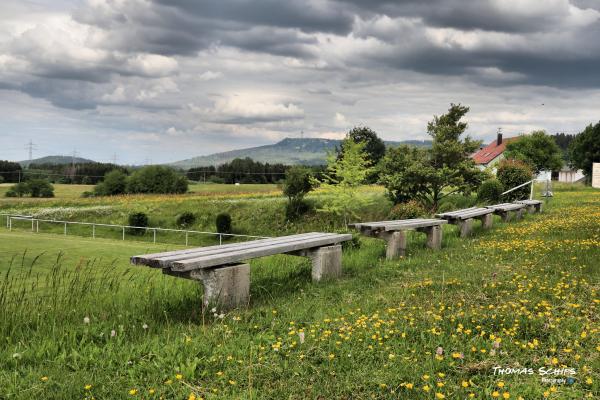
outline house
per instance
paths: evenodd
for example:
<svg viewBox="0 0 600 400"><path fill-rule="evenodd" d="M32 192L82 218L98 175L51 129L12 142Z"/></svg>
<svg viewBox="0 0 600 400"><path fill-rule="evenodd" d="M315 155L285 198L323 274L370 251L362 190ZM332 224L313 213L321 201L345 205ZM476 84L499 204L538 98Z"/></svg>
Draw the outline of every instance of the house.
<svg viewBox="0 0 600 400"><path fill-rule="evenodd" d="M564 166L558 173L558 181L565 183L573 183L585 180L585 176L582 169L577 170Z"/></svg>
<svg viewBox="0 0 600 400"><path fill-rule="evenodd" d="M503 154L506 149L506 145L511 142L518 140L520 137L515 137L503 139L502 133L498 133L496 140L486 146L485 146L471 156L478 168L482 170L489 168L495 169L496 165L504 158Z"/></svg>

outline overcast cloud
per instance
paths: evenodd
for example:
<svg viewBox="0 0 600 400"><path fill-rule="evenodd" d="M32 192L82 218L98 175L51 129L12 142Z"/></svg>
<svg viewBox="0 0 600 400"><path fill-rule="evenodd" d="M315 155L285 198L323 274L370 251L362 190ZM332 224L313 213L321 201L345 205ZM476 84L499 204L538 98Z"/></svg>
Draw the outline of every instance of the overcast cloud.
<svg viewBox="0 0 600 400"><path fill-rule="evenodd" d="M386 140L426 139L425 125L436 114L443 113L452 101L469 105L469 135L488 142L500 127L510 136L535 129L573 133L600 119L600 0L438 0L426 1L346 0L88 0L3 0L0 4L0 159L22 160L28 157L23 145L31 139L38 146L34 156L73 153L100 161L109 161L115 154L121 163L166 162L214 152L270 143L288 137L338 137L354 125L368 125Z"/></svg>

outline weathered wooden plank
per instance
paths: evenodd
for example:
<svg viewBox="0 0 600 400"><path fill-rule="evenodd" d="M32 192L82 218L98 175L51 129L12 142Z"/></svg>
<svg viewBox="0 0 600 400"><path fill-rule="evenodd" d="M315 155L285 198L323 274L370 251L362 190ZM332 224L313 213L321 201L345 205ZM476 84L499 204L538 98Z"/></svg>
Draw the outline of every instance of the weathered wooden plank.
<svg viewBox="0 0 600 400"><path fill-rule="evenodd" d="M399 220L379 221L360 223L351 224L348 226L353 226L358 229L384 229L388 227L394 226L399 228L404 227L407 229L414 227L433 226L441 224L446 223L445 221L438 219L408 219L404 220Z"/></svg>
<svg viewBox="0 0 600 400"><path fill-rule="evenodd" d="M185 271L230 264L255 258L285 253L290 253L295 251L332 245L353 239L351 234L332 234L327 237L312 239L302 239L292 242L275 244L249 249L243 249L222 254L215 254L176 261L171 263L171 269L174 271Z"/></svg>
<svg viewBox="0 0 600 400"><path fill-rule="evenodd" d="M447 219L468 219L486 215L493 212L493 210L486 208L481 208L474 207L466 209L459 210L447 213L436 214L437 217Z"/></svg>
<svg viewBox="0 0 600 400"><path fill-rule="evenodd" d="M131 264L144 265L158 268L168 266L169 262L187 258L191 258L206 254L223 253L240 250L240 249L258 247L271 244L292 241L304 238L308 239L318 237L323 237L323 233L312 232L312 233L293 235L275 238L263 239L245 242L241 242L223 245L218 245L182 250L159 253L135 256L131 258Z"/></svg>
<svg viewBox="0 0 600 400"><path fill-rule="evenodd" d="M409 229L415 229L427 227L438 226L448 223L448 221L441 219L435 219L437 220L432 220L420 222L403 224L393 224L385 225L384 229L387 231L392 231L404 229L404 230Z"/></svg>
<svg viewBox="0 0 600 400"><path fill-rule="evenodd" d="M532 205L537 205L542 204L542 201L538 200L521 200L519 201L518 201L513 202L519 204Z"/></svg>
<svg viewBox="0 0 600 400"><path fill-rule="evenodd" d="M503 204L499 204L490 206L486 206L486 207L495 211L500 211L502 212L519 210L527 206L525 204L507 203L501 203Z"/></svg>

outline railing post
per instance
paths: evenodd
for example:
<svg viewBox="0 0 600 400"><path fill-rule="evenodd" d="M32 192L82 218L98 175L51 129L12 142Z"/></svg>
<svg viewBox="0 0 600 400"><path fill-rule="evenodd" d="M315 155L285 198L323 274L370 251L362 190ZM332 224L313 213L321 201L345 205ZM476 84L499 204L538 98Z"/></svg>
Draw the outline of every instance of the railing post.
<svg viewBox="0 0 600 400"><path fill-rule="evenodd" d="M12 231L12 219L13 218L9 217L9 230Z"/></svg>
<svg viewBox="0 0 600 400"><path fill-rule="evenodd" d="M39 220L36 220L36 233L39 233Z"/></svg>
<svg viewBox="0 0 600 400"><path fill-rule="evenodd" d="M222 235L223 234L219 233L219 244L222 245Z"/></svg>
<svg viewBox="0 0 600 400"><path fill-rule="evenodd" d="M156 244L156 229L154 229L153 232L153 243Z"/></svg>
<svg viewBox="0 0 600 400"><path fill-rule="evenodd" d="M125 238L125 226L123 226L122 231L122 239L124 242Z"/></svg>
<svg viewBox="0 0 600 400"><path fill-rule="evenodd" d="M535 180L532 180L531 184L530 197L530 198L528 199L533 200L534 192L534 184Z"/></svg>
<svg viewBox="0 0 600 400"><path fill-rule="evenodd" d="M94 240L95 238L95 224L92 224L92 236Z"/></svg>
<svg viewBox="0 0 600 400"><path fill-rule="evenodd" d="M34 219L32 219L31 222L31 231L34 232Z"/></svg>
<svg viewBox="0 0 600 400"><path fill-rule="evenodd" d="M65 221L64 226L64 234L66 237L67 233L67 224Z"/></svg>
<svg viewBox="0 0 600 400"><path fill-rule="evenodd" d="M185 239L185 245L188 246L188 236L189 232L187 231L186 230Z"/></svg>

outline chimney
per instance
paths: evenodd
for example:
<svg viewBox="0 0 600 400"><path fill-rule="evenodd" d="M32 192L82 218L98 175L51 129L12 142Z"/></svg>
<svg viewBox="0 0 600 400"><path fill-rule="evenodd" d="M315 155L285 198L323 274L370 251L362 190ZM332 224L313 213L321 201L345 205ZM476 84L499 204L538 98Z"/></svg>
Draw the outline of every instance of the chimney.
<svg viewBox="0 0 600 400"><path fill-rule="evenodd" d="M497 136L497 146L498 146L502 144L503 138L502 133L498 133Z"/></svg>

